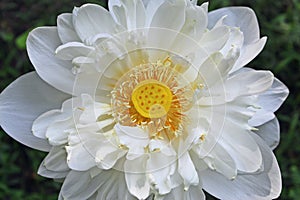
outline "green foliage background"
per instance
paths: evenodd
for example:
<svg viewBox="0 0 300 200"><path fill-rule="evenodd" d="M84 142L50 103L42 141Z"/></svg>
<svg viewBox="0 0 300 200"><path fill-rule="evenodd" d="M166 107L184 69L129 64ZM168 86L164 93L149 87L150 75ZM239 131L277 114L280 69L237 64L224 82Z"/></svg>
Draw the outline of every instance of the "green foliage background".
<svg viewBox="0 0 300 200"><path fill-rule="evenodd" d="M279 146L275 151L277 157L281 168L283 180L283 190L280 199L289 200L295 200L300 198L300 139L299 135L300 87L300 0L283 0L279 1L269 0L212 0L210 3L210 10L226 6L248 6L255 10L260 23L261 31L261 36L268 35L268 41L263 52L248 66L258 69L265 69L270 70L282 81L287 85L290 90L290 94L286 102L277 112L281 127L281 142ZM43 0L39 1L33 0L14 1L5 0L0 1L0 12L1 14L0 23L0 92L10 83L22 74L34 70L28 59L25 48L25 42L28 32L37 26L56 25L56 15L65 12L71 12L74 6L79 6L88 1L80 0L65 0L61 1ZM41 199L48 200L52 200L56 199L59 192L60 184L49 179L41 177L36 174L39 164L46 154L26 147L16 142L8 136L1 129L0 138L0 199L15 200L37 200ZM108 2L99 0L100 1L89 1L106 6ZM211 196L207 199L213 199Z"/></svg>

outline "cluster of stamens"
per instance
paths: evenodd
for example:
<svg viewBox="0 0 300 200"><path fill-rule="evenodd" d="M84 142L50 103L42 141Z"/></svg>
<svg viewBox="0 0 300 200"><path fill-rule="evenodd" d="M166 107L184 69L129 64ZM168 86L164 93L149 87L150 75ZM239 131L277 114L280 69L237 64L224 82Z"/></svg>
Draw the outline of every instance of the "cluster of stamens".
<svg viewBox="0 0 300 200"><path fill-rule="evenodd" d="M180 73L173 68L172 65L166 65L162 63L154 63L149 64L143 64L132 69L121 78L112 92L112 98L113 116L121 125L128 126L139 126L146 130L152 138L165 139L171 140L183 133L183 124L186 120L185 112L190 108L192 99L190 94L192 94L192 90L188 84L181 84L179 80L181 77Z"/></svg>

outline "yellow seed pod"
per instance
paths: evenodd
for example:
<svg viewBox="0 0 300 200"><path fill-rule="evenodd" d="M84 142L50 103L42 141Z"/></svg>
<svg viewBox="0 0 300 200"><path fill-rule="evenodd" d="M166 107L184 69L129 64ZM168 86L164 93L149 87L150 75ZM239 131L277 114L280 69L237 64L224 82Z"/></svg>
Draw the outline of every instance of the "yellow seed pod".
<svg viewBox="0 0 300 200"><path fill-rule="evenodd" d="M147 118L158 118L162 117L167 114L171 106L172 100L172 92L171 92L169 87L162 83L156 80L149 79L141 82L137 84L132 93L132 101L134 106L138 113Z"/></svg>

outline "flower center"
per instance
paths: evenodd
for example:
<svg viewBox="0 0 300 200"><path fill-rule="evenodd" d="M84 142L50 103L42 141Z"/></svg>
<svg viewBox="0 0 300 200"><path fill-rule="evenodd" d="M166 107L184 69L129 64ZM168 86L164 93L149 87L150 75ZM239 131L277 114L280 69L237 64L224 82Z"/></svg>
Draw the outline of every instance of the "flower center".
<svg viewBox="0 0 300 200"><path fill-rule="evenodd" d="M191 108L193 98L192 98L194 91L189 82L181 74L177 69L179 65L176 65L171 62L158 62L156 63L150 63L142 64L132 68L119 79L111 93L111 102L113 110L112 113L117 123L126 126L138 126L148 132L150 137L153 138L172 140L183 134L183 124L187 122L187 117L184 113Z"/></svg>
<svg viewBox="0 0 300 200"><path fill-rule="evenodd" d="M168 86L156 80L151 79L149 80L145 80L136 85L132 93L131 99L134 106L138 113L144 117L149 118L159 118L165 116L170 109L173 95Z"/></svg>

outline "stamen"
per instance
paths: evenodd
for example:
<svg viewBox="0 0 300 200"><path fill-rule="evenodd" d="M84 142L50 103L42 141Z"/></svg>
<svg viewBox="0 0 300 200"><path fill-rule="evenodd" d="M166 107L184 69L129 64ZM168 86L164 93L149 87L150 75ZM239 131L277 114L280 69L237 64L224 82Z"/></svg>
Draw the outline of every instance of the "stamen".
<svg viewBox="0 0 300 200"><path fill-rule="evenodd" d="M133 68L128 72L118 81L114 89L111 93L112 98L113 116L115 119L116 123L120 123L121 125L134 127L137 126L142 128L148 132L150 138L163 139L170 141L182 135L183 133L183 123L187 122L184 112L191 108L194 90L188 80L182 79L181 74L174 68L174 64L170 58L168 58L163 62L143 64Z"/></svg>

